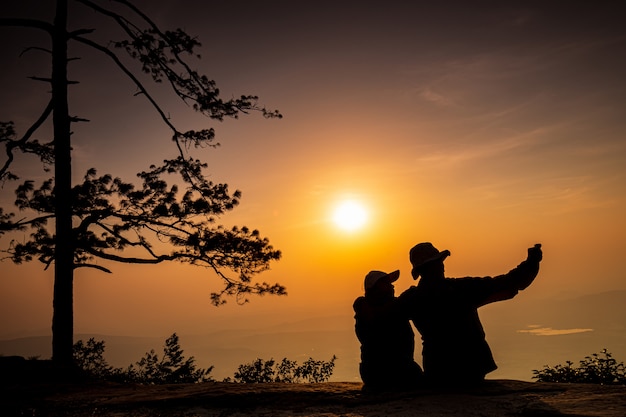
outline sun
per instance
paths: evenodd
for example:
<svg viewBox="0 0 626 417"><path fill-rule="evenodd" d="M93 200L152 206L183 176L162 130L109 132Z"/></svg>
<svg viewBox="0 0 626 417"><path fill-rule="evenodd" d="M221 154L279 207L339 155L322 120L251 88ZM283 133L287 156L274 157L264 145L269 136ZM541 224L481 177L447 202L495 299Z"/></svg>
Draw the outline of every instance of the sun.
<svg viewBox="0 0 626 417"><path fill-rule="evenodd" d="M362 228L365 224L367 220L367 212L363 205L355 201L344 201L337 206L333 215L333 222L340 228L349 231L353 231Z"/></svg>

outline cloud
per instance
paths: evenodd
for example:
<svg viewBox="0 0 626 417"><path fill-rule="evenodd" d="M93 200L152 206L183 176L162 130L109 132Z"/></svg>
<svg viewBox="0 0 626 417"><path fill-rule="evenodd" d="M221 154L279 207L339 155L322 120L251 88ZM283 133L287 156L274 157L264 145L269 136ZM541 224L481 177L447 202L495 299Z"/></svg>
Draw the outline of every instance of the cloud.
<svg viewBox="0 0 626 417"><path fill-rule="evenodd" d="M544 336L567 335L571 334L584 333L594 331L594 329L586 328L557 329L554 329L550 327L541 327L536 325L528 326L530 329L517 330L518 333L527 333L538 336Z"/></svg>
<svg viewBox="0 0 626 417"><path fill-rule="evenodd" d="M544 136L549 128L539 128L525 132L510 132L506 135L489 137L485 136L477 140L470 136L464 137L454 143L448 142L445 146L441 146L430 152L425 152L415 159L416 166L423 166L429 169L441 169L448 170L454 167L468 166L468 164L483 163L501 158L505 155L514 155L518 157L525 152L530 155L540 137ZM479 137L479 132L474 134Z"/></svg>
<svg viewBox="0 0 626 417"><path fill-rule="evenodd" d="M451 99L443 95L436 92L429 88L424 88L419 94L422 98L429 102L433 103L440 106L451 106L454 104Z"/></svg>

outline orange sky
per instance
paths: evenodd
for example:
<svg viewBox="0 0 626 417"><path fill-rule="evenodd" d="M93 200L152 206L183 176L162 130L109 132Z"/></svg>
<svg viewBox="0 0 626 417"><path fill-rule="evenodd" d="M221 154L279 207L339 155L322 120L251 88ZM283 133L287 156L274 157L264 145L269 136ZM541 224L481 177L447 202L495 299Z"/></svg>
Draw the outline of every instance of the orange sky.
<svg viewBox="0 0 626 417"><path fill-rule="evenodd" d="M626 288L622 273L626 241L626 100L625 15L605 2L567 2L567 9L537 5L545 2L507 2L498 6L471 7L462 2L415 2L360 2L352 8L340 2L206 2L186 0L171 6L150 4L144 9L164 26L181 26L204 42L199 69L215 79L224 95L258 94L265 105L280 109L285 118L279 121L253 115L215 125L175 102L168 108L175 123L193 128L215 126L221 147L192 152L209 163L212 178L244 191L241 205L222 219L224 224L257 227L284 256L258 279L287 285L289 297L253 299L245 308L231 304L216 310L208 301L216 280L205 270L185 266L133 267L111 265L114 275L88 270L76 272L76 332L161 335L196 330L217 320L279 320L317 314L352 315L351 301L362 292L362 279L370 269L401 269L398 291L411 285L408 249L423 240L453 253L446 263L448 276L504 274L525 258L527 248L540 241L545 249L540 277L523 296L531 299L566 293L587 293ZM173 153L167 129L107 62L76 49L85 58L72 66L81 83L73 88L71 112L92 122L74 127L74 175L78 180L89 167L126 178ZM0 338L47 332L50 326L52 276L38 265L14 266L6 261L0 264ZM46 57L34 56L0 70L2 87L1 120L15 120L22 132L46 100L45 87L23 77L47 74ZM363 228L348 234L331 222L334 207L345 198L360 200L370 215ZM2 45L5 60L15 60L21 44ZM0 196L3 206L13 200L8 186ZM11 31L0 27L0 35L6 40Z"/></svg>

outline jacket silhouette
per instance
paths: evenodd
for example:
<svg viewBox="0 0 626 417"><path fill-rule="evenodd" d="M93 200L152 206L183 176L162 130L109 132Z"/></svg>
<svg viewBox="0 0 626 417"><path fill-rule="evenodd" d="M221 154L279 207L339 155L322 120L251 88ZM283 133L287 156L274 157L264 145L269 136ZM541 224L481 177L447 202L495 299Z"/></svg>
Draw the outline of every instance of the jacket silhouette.
<svg viewBox="0 0 626 417"><path fill-rule="evenodd" d="M418 364L414 360L414 334L406 311L402 309L400 304L394 294L393 282L399 278L399 270L388 274L378 271L371 271L365 279L365 296L358 297L353 304L355 315L355 333L361 344L361 353L360 374L364 384L364 391L384 391L410 389L418 386L422 381L423 372Z"/></svg>
<svg viewBox="0 0 626 417"><path fill-rule="evenodd" d="M488 373L497 368L478 314L478 308L487 304L512 298L531 284L538 273L542 254L539 244L529 249L527 259L505 274L494 277L445 278L443 260L451 254L448 250L440 252L427 242L415 246L409 253L413 267L412 274L415 280L421 275L418 285L408 289L397 298L421 335L423 347L422 352L424 373L427 381L436 385L464 385L482 381Z"/></svg>

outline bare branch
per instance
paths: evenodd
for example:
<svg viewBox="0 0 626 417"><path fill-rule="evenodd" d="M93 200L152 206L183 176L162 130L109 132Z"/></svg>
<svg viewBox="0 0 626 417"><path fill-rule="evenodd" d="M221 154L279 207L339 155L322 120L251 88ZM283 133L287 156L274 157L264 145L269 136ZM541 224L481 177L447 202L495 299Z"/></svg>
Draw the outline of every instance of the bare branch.
<svg viewBox="0 0 626 417"><path fill-rule="evenodd" d="M56 215L52 214L48 214L46 215L37 217L26 220L22 219L15 222L6 222L0 223L0 234L7 231L20 230L28 226L33 225L39 224L46 221L50 219L54 219Z"/></svg>
<svg viewBox="0 0 626 417"><path fill-rule="evenodd" d="M29 48L25 48L20 54L20 57L28 52L32 50L41 51L45 52L49 54L52 54L52 51L49 49L41 47L27 47Z"/></svg>
<svg viewBox="0 0 626 417"><path fill-rule="evenodd" d="M52 80L51 78L47 78L35 76L30 76L29 79L36 81L40 81L50 83L52 82Z"/></svg>
<svg viewBox="0 0 626 417"><path fill-rule="evenodd" d="M145 264L157 264L161 263L165 261L170 261L175 260L180 258L182 256L168 255L161 255L156 258L152 259L141 258L133 257L125 257L104 252L90 247L82 248L82 249L91 254L100 258L113 261L122 263Z"/></svg>
<svg viewBox="0 0 626 417"><path fill-rule="evenodd" d="M99 270L106 273L112 273L112 271L104 267L99 265L89 264L75 264L74 269L83 268L91 268Z"/></svg>
<svg viewBox="0 0 626 417"><path fill-rule="evenodd" d="M50 34L52 34L54 30L54 26L48 22L33 19L15 18L0 18L0 26L28 27L44 30Z"/></svg>

